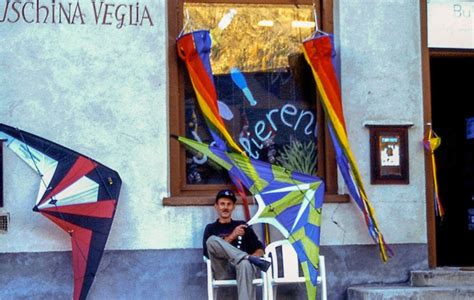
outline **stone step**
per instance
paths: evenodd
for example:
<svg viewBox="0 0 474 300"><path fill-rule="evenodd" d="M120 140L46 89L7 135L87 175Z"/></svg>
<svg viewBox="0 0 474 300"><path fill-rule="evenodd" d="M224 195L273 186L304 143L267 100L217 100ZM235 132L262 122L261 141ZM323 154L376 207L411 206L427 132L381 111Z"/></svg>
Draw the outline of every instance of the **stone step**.
<svg viewBox="0 0 474 300"><path fill-rule="evenodd" d="M426 287L398 286L376 285L358 286L350 287L348 290L348 300L474 300L474 287L472 284L468 286L446 287Z"/></svg>
<svg viewBox="0 0 474 300"><path fill-rule="evenodd" d="M474 269L466 268L438 268L436 269L420 271L412 271L410 281L412 286L420 287L433 286L441 287L458 286L474 286Z"/></svg>

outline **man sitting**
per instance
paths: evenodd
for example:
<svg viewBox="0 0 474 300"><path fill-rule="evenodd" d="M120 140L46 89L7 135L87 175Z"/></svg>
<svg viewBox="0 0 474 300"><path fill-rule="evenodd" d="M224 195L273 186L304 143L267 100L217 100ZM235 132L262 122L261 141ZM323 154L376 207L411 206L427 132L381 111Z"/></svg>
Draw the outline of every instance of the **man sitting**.
<svg viewBox="0 0 474 300"><path fill-rule="evenodd" d="M262 243L258 239L252 228L248 227L245 221L240 221L232 220L232 214L235 208L236 197L232 191L228 190L221 190L216 196L215 204L214 206L218 215L216 222L208 224L205 229L203 239L203 254L211 260L214 275L216 279L228 279L237 278L238 300L255 299L255 290L252 282L256 275L257 268L267 271L271 263L263 258L264 252Z"/></svg>

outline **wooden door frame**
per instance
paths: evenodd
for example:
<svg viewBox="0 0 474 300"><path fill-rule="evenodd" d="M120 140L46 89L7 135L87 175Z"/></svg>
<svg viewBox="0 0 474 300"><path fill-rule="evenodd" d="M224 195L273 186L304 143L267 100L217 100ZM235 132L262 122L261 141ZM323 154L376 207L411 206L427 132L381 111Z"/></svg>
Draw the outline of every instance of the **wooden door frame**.
<svg viewBox="0 0 474 300"><path fill-rule="evenodd" d="M430 62L430 58L435 57L469 57L474 58L474 49L462 49L428 48L427 7L427 0L420 0L421 43L422 69L423 109L424 132L431 128L432 116L431 78ZM433 179L433 170L431 162L431 157L427 151L425 151L425 164L426 198L427 231L428 245L428 259L429 267L433 268L438 266L437 260L436 243L436 222L433 190L434 192Z"/></svg>
<svg viewBox="0 0 474 300"><path fill-rule="evenodd" d="M432 119L431 102L431 91L430 68L430 54L427 41L427 0L420 0L421 44L422 72L423 110L423 121L424 133L430 128ZM425 151L424 159L425 167L426 206L427 226L428 252L428 263L430 268L437 267L436 238L436 224L433 199L433 184L432 180L433 176L433 170L431 162L431 157L427 151Z"/></svg>

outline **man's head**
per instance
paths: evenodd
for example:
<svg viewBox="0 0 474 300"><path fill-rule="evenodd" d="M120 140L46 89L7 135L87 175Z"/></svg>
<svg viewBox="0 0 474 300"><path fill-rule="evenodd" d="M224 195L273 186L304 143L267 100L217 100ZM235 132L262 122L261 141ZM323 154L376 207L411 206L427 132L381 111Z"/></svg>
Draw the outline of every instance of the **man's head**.
<svg viewBox="0 0 474 300"><path fill-rule="evenodd" d="M220 221L224 221L226 222L231 220L233 210L235 209L235 203L237 199L236 198L234 193L230 190L222 190L217 193L215 203L215 208L218 214L219 218Z"/></svg>

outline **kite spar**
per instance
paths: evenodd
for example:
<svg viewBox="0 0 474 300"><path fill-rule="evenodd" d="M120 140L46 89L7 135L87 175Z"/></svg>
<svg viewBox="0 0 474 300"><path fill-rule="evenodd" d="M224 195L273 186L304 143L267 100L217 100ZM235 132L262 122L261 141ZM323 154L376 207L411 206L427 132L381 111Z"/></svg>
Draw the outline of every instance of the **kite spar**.
<svg viewBox="0 0 474 300"><path fill-rule="evenodd" d="M54 222L71 236L72 248L72 261L74 281L74 287L73 300L85 299L91 287L104 251L105 246L111 227L120 193L121 181L119 174L115 171L95 161L67 148L32 134L0 123L0 138L7 140L6 145L10 149L34 170L41 178L36 204L33 209Z"/></svg>

